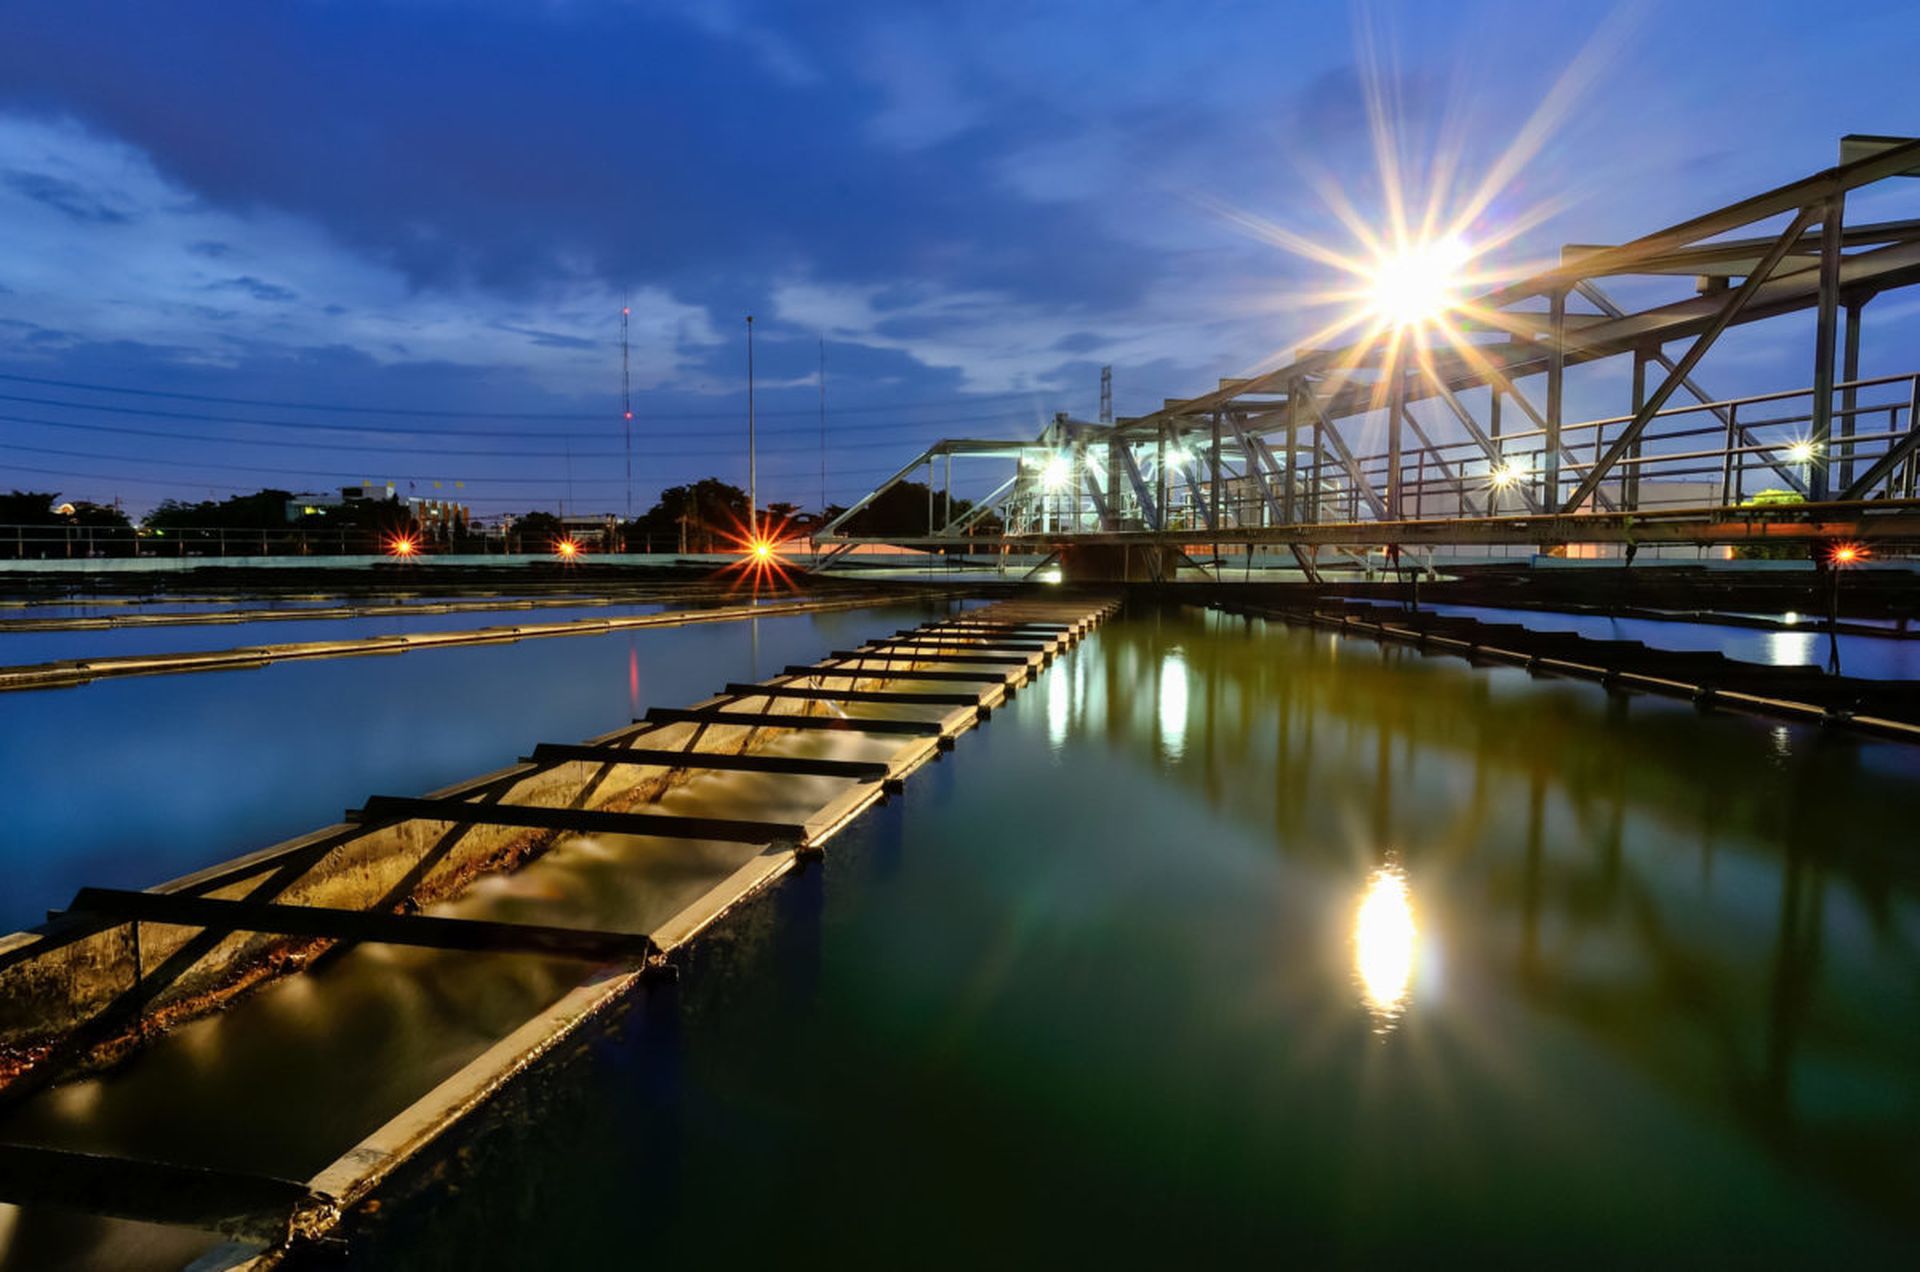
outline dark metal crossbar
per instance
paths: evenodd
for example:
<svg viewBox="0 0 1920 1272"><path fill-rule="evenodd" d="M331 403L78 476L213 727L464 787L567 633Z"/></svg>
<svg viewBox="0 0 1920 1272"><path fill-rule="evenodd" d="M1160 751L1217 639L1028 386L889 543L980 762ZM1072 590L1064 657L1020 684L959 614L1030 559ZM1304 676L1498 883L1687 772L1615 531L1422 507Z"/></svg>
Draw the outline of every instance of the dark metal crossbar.
<svg viewBox="0 0 1920 1272"><path fill-rule="evenodd" d="M1030 657L1022 655L995 656L976 654L954 654L931 651L904 650L890 653L883 650L836 650L829 653L831 658L852 660L856 659L904 662L935 662L969 664L1030 665Z"/></svg>
<svg viewBox="0 0 1920 1272"><path fill-rule="evenodd" d="M52 1206L140 1222L184 1226L252 1240L273 1241L285 1236L290 1215L309 1194L305 1183L227 1170L78 1152L41 1146L0 1144L0 1201L22 1206Z"/></svg>
<svg viewBox="0 0 1920 1272"><path fill-rule="evenodd" d="M922 736L936 736L942 732L942 725L932 721L862 718L812 715L808 716L742 712L712 708L650 708L643 722L654 724L689 723L760 728L778 728L832 731L849 731Z"/></svg>
<svg viewBox="0 0 1920 1272"><path fill-rule="evenodd" d="M778 697L799 699L909 705L977 706L980 700L976 694L953 692L888 691L810 688L794 685L780 685L729 683L724 690L727 694L745 697Z"/></svg>
<svg viewBox="0 0 1920 1272"><path fill-rule="evenodd" d="M467 800L372 796L361 809L349 814L349 821L387 823L414 820L433 820L459 824L512 826L544 830L663 836L757 844L804 839L805 828L797 824L731 819L473 802Z"/></svg>
<svg viewBox="0 0 1920 1272"><path fill-rule="evenodd" d="M890 680L918 680L930 682L1004 684L1006 676L996 673L904 669L898 668L854 668L838 666L788 665L782 671L782 675L795 676Z"/></svg>
<svg viewBox="0 0 1920 1272"><path fill-rule="evenodd" d="M658 952L650 936L643 934L475 919L221 899L152 892L86 887L76 893L68 912L107 915L117 920L153 922L205 928L379 943L456 951L526 953L600 961L643 960Z"/></svg>
<svg viewBox="0 0 1920 1272"><path fill-rule="evenodd" d="M878 780L886 777L890 768L883 762L852 761L798 757L583 745L541 743L526 762L553 763L566 761L663 766L677 768L771 773L810 776L842 777L858 780Z"/></svg>

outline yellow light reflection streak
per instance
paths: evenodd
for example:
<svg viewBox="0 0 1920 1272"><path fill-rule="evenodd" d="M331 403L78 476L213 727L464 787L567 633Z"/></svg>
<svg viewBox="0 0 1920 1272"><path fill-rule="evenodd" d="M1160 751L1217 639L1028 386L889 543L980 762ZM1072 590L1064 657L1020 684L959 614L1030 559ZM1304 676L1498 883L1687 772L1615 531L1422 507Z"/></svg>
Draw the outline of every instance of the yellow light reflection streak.
<svg viewBox="0 0 1920 1272"><path fill-rule="evenodd" d="M1377 1033L1390 1032L1406 1008L1411 989L1417 933L1410 892L1404 872L1395 864L1381 866L1372 873L1357 910L1353 934L1356 976L1364 1002L1375 1017Z"/></svg>

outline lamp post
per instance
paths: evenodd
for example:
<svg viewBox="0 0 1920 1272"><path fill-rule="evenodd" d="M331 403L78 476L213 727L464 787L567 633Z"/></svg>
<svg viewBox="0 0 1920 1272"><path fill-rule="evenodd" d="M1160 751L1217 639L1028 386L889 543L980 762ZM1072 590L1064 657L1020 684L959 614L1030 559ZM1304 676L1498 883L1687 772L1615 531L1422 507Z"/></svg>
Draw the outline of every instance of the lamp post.
<svg viewBox="0 0 1920 1272"><path fill-rule="evenodd" d="M753 317L750 313L746 317L748 392L749 530L750 540L758 540L757 521L757 463L754 386L753 341Z"/></svg>

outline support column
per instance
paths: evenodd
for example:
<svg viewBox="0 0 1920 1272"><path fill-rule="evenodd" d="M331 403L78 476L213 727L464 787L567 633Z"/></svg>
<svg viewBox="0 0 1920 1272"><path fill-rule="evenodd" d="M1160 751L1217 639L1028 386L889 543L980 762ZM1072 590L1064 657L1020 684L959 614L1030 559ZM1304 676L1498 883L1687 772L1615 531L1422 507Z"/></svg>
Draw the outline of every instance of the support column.
<svg viewBox="0 0 1920 1272"><path fill-rule="evenodd" d="M1556 507L1560 501L1561 432L1564 390L1566 315L1566 290L1557 287L1550 295L1549 326L1549 358L1547 372L1543 458L1543 482L1545 490L1545 504Z"/></svg>
<svg viewBox="0 0 1920 1272"><path fill-rule="evenodd" d="M1841 239L1844 213L1844 195L1836 193L1827 200L1822 211L1821 245L1815 342L1815 359L1811 431L1809 439L1814 452L1808 471L1809 500L1816 502L1825 500L1829 494L1828 465L1832 418Z"/></svg>
<svg viewBox="0 0 1920 1272"><path fill-rule="evenodd" d="M1323 434L1324 423L1317 409L1314 413L1312 429L1312 462L1310 473L1306 522L1317 523L1321 514L1321 496L1324 488L1323 460L1325 441ZM1308 387L1307 392L1313 391Z"/></svg>
<svg viewBox="0 0 1920 1272"><path fill-rule="evenodd" d="M1223 491L1221 445L1221 411L1215 410L1211 418L1211 484L1212 524L1217 534L1222 522L1222 503Z"/></svg>
<svg viewBox="0 0 1920 1272"><path fill-rule="evenodd" d="M1386 503L1386 520L1399 521L1403 518L1402 497L1402 457L1403 423L1406 395L1406 384L1398 356L1389 363L1388 432Z"/></svg>
<svg viewBox="0 0 1920 1272"><path fill-rule="evenodd" d="M1651 356L1647 350L1636 347L1633 354L1631 400L1631 414L1637 417L1645 402L1647 369ZM1622 511L1637 511L1640 486L1640 466L1635 462L1630 465L1622 483ZM1630 460L1637 461L1642 453L1642 442L1636 436L1627 454Z"/></svg>
<svg viewBox="0 0 1920 1272"><path fill-rule="evenodd" d="M1297 523L1302 519L1297 503L1298 432L1302 406L1302 382L1296 381L1289 386L1286 443L1286 462L1282 478L1283 485L1282 502L1283 515L1289 523Z"/></svg>
<svg viewBox="0 0 1920 1272"><path fill-rule="evenodd" d="M1166 459L1167 451L1167 426L1163 424L1157 428L1155 491L1156 503L1159 510L1162 530L1168 529L1170 524L1168 499L1170 484L1167 479Z"/></svg>
<svg viewBox="0 0 1920 1272"><path fill-rule="evenodd" d="M1862 310L1870 297L1850 301L1846 306L1845 316L1842 379L1848 386L1842 390L1842 414L1837 431L1842 442L1837 458L1839 488L1843 490L1851 486L1854 478L1855 464L1850 443L1856 429L1857 390L1851 386L1859 377L1860 350L1862 329Z"/></svg>

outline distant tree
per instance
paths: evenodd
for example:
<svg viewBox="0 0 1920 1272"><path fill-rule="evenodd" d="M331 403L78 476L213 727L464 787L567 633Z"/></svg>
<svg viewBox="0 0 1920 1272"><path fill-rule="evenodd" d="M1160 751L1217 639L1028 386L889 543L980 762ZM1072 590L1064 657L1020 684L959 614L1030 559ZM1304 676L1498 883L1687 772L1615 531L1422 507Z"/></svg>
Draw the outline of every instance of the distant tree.
<svg viewBox="0 0 1920 1272"><path fill-rule="evenodd" d="M15 489L8 494L0 496L0 524L36 526L60 524L62 520L54 511L54 502L57 498L57 492L32 492Z"/></svg>
<svg viewBox="0 0 1920 1272"><path fill-rule="evenodd" d="M281 529L288 524L286 508L293 495L286 490L264 489L252 494L232 496L222 501L187 502L170 499L162 501L144 520L143 524L150 529L218 528L227 529Z"/></svg>
<svg viewBox="0 0 1920 1272"><path fill-rule="evenodd" d="M972 501L954 496L949 503L943 492L933 491L924 483L903 481L890 488L849 520L841 529L843 533L855 536L915 536L928 534L972 509ZM932 497L930 519L929 493Z"/></svg>
<svg viewBox="0 0 1920 1272"><path fill-rule="evenodd" d="M659 549L665 545L684 546L689 552L708 552L726 549L748 524L748 500L745 490L713 477L692 484L665 488L653 508L624 526L628 543L641 546L650 541Z"/></svg>
<svg viewBox="0 0 1920 1272"><path fill-rule="evenodd" d="M97 529L127 529L131 527L131 522L124 512L116 507L83 500L72 502L73 512L63 519L72 525Z"/></svg>
<svg viewBox="0 0 1920 1272"><path fill-rule="evenodd" d="M547 511L535 510L518 517L513 522L512 534L516 542L515 550L523 552L543 552L551 550L552 546L565 535L564 523L556 514Z"/></svg>

